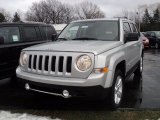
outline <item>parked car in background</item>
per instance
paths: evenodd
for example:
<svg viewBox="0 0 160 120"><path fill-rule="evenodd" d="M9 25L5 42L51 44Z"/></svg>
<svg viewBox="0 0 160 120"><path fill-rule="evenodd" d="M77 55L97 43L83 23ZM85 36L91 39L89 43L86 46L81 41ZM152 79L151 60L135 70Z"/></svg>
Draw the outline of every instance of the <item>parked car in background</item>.
<svg viewBox="0 0 160 120"><path fill-rule="evenodd" d="M108 100L111 104L113 108L119 107L123 99L124 87L125 81L134 73L135 76L141 76L143 69L143 44L140 38L140 34L134 22L126 19L95 19L93 20L88 20L76 21L71 23L63 30L59 36L57 41L50 43L33 46L22 50L20 60L20 64L16 71L18 79L22 86L27 90L49 94L65 98L76 97L89 97L93 99L103 99L105 103Z"/></svg>
<svg viewBox="0 0 160 120"><path fill-rule="evenodd" d="M33 45L42 43L47 42L52 40L52 35L55 34L56 34L56 32L53 26L41 23L1 23L0 26L0 57L0 79L7 78L5 77L15 76L15 70L19 63L19 59L20 53L22 49Z"/></svg>
<svg viewBox="0 0 160 120"><path fill-rule="evenodd" d="M60 32L68 25L66 24L53 24L54 27L58 35L59 33L60 35Z"/></svg>
<svg viewBox="0 0 160 120"><path fill-rule="evenodd" d="M146 36L149 40L149 46L152 47L152 46L156 48L160 48L160 31L147 31L146 34Z"/></svg>
<svg viewBox="0 0 160 120"><path fill-rule="evenodd" d="M143 40L143 44L145 48L148 48L149 46L149 41L147 37L145 37L145 33L142 33L141 31L140 36L141 34L141 39Z"/></svg>

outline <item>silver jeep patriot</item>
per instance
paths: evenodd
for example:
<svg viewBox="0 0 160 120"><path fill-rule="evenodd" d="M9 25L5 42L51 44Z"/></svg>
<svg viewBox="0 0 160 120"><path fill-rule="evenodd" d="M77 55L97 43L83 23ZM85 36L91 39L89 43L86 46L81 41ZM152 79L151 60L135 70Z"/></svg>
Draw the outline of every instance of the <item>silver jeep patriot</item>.
<svg viewBox="0 0 160 120"><path fill-rule="evenodd" d="M140 76L142 74L143 66L143 45L137 27L135 23L129 20L120 18L115 18L111 19L100 19L88 20L76 21L69 24L53 42L38 45L27 48L22 50L20 57L20 64L16 71L17 76L20 83L24 86L26 90L34 91L63 97L65 98L76 97L91 97L106 98L110 100L112 106L116 108L120 106L122 100L125 80L126 81L133 73Z"/></svg>

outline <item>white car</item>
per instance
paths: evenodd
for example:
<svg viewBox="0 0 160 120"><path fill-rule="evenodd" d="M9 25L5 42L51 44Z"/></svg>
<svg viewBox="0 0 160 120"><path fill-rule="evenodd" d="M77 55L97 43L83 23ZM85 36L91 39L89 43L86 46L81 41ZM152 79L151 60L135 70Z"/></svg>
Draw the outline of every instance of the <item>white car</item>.
<svg viewBox="0 0 160 120"><path fill-rule="evenodd" d="M143 66L143 44L141 39L140 34L134 22L126 19L97 19L93 20L89 20L77 21L71 23L63 30L59 36L56 41L27 48L22 50L20 60L20 64L16 71L19 82L28 90L59 96L66 98L75 97L89 97L105 99L106 98L110 101L113 108L116 108L120 106L122 100L125 80L126 81L133 73L137 76L142 74Z"/></svg>

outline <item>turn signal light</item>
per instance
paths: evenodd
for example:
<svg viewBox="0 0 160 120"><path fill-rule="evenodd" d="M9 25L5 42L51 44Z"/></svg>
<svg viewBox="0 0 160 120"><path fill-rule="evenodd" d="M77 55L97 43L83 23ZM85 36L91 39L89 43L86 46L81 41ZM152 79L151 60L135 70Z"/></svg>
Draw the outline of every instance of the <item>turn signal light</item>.
<svg viewBox="0 0 160 120"><path fill-rule="evenodd" d="M105 68L99 68L95 69L95 73L107 73L109 71L108 67L103 67Z"/></svg>

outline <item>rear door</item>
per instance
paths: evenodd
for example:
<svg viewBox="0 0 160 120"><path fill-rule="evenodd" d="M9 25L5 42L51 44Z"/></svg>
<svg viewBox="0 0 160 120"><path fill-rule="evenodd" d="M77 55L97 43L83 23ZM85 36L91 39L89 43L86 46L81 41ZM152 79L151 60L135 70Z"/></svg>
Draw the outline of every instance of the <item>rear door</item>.
<svg viewBox="0 0 160 120"><path fill-rule="evenodd" d="M140 55L141 53L140 54L141 50L141 45L143 41L141 40L143 39L138 38L140 39L138 39L135 41L133 41L134 45L133 44L134 56L136 58L132 58L134 59L133 63L134 65L137 64L141 57ZM135 24L133 23L130 24L130 25L133 33L137 33L138 34L139 33L140 34L138 31L138 30Z"/></svg>

